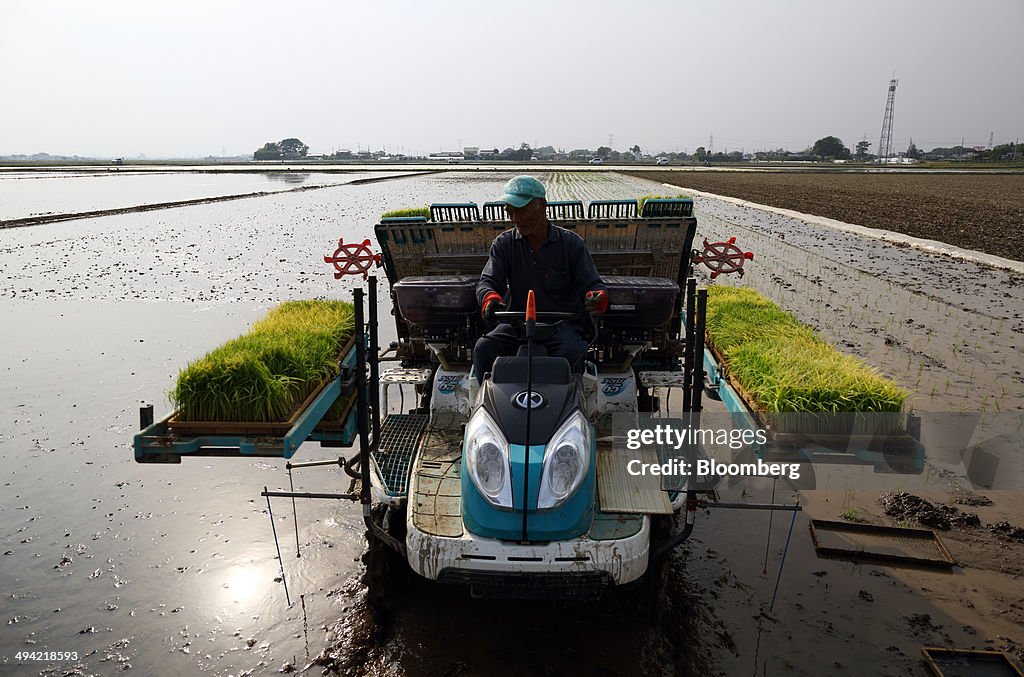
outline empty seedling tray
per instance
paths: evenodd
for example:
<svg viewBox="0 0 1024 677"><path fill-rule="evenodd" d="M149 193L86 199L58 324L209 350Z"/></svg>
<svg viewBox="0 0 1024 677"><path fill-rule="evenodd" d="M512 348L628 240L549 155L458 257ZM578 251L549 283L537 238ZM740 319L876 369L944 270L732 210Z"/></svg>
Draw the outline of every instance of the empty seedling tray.
<svg viewBox="0 0 1024 677"><path fill-rule="evenodd" d="M937 677L1024 677L1023 673L1012 663L1004 652L926 647L922 649L923 660L933 675Z"/></svg>
<svg viewBox="0 0 1024 677"><path fill-rule="evenodd" d="M929 566L953 567L956 563L936 534L930 529L905 528L823 520L811 520L810 525L811 536L817 553L822 556L855 559L862 559Z"/></svg>

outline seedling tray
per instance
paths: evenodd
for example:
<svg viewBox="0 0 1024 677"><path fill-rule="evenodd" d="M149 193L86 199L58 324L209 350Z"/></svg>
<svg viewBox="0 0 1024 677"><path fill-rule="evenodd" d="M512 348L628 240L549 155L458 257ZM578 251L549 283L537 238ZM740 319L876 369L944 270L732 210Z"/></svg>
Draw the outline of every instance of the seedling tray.
<svg viewBox="0 0 1024 677"><path fill-rule="evenodd" d="M727 369L721 356L713 346L706 345L703 358L704 370L711 386L717 389L718 396L733 415L735 422L742 427L764 430L767 444L755 450L759 457L766 458L769 452L795 451L802 460L833 463L858 462L874 465L878 468L888 468L897 461L900 469L917 473L923 468L924 446L909 432L862 434L824 433L813 431L780 432L772 428L765 414L757 409L753 399ZM914 417L910 415L907 420L909 426Z"/></svg>
<svg viewBox="0 0 1024 677"><path fill-rule="evenodd" d="M201 421L182 419L180 411L174 412L167 420L168 429L179 435L226 435L277 436L285 434L291 429L299 418L323 392L332 379L325 379L299 404L295 407L287 420L279 421ZM342 372L352 367L355 361L354 338L350 338L338 354L338 364Z"/></svg>
<svg viewBox="0 0 1024 677"><path fill-rule="evenodd" d="M921 649L925 664L935 677L1024 677L1024 673L1013 664L1004 652L926 647Z"/></svg>
<svg viewBox="0 0 1024 677"><path fill-rule="evenodd" d="M352 446L357 431L355 371L357 367L353 339L343 349L339 375L325 381L298 406L286 422L243 422L181 421L177 411L148 426L134 437L135 460L141 463L180 463L182 456L212 456L233 457L242 456L291 458L300 445L307 440L318 441L325 446ZM336 421L322 420L339 399L344 403L342 415Z"/></svg>
<svg viewBox="0 0 1024 677"><path fill-rule="evenodd" d="M820 555L831 557L872 560L952 568L956 563L934 531L927 529L905 528L825 520L811 520L809 527L816 552Z"/></svg>

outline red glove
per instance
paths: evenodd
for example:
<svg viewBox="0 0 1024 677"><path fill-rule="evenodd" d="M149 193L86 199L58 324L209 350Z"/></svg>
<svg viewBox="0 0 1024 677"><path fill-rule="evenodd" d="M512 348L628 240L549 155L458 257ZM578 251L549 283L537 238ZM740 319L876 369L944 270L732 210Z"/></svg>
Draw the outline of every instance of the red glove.
<svg viewBox="0 0 1024 677"><path fill-rule="evenodd" d="M588 313L601 314L607 311L609 306L609 301L607 292L602 289L589 291L585 294L585 307Z"/></svg>
<svg viewBox="0 0 1024 677"><path fill-rule="evenodd" d="M481 306L481 314L483 319L494 324L496 320L494 313L501 310L506 310L507 306L503 301L501 295L493 291L484 296Z"/></svg>

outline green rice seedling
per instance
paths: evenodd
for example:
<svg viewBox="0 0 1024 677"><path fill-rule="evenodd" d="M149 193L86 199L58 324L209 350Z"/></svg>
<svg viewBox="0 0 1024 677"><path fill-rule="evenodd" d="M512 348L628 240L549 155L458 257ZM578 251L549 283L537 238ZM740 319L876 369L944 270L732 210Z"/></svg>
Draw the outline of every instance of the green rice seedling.
<svg viewBox="0 0 1024 677"><path fill-rule="evenodd" d="M354 329L353 305L340 301L289 301L272 310L247 333L220 346L182 370L170 398L178 411L179 421L225 421L266 422L287 420L296 407L326 379L337 375L339 352L352 336Z"/></svg>
<svg viewBox="0 0 1024 677"><path fill-rule="evenodd" d="M381 218L388 218L411 217L423 216L429 220L431 217L431 213L429 205L422 207L418 207L393 210L382 214Z"/></svg>
<svg viewBox="0 0 1024 677"><path fill-rule="evenodd" d="M844 520L857 523L864 523L868 521L867 518L860 514L856 507L851 506L845 509L840 515Z"/></svg>
<svg viewBox="0 0 1024 677"><path fill-rule="evenodd" d="M706 324L707 341L722 357L730 374L739 382L751 404L781 432L786 432L788 426L799 425L802 432L889 432L899 429L908 392L856 358L842 353L827 343L812 329L798 322L795 317L751 289L715 285L709 288ZM805 414L798 417L780 415L796 412ZM859 416L831 416L856 412ZM840 423L845 429L835 430Z"/></svg>
<svg viewBox="0 0 1024 677"><path fill-rule="evenodd" d="M672 196L667 196L648 194L637 198L637 213L640 214L643 212L643 206L648 199L673 199ZM690 198L691 196L680 194L673 197L677 198Z"/></svg>

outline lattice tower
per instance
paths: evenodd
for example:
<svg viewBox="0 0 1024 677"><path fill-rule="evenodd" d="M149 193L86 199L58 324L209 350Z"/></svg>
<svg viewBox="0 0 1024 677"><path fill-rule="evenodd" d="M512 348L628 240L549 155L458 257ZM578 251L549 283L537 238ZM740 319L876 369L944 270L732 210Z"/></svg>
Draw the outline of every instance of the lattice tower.
<svg viewBox="0 0 1024 677"><path fill-rule="evenodd" d="M892 156L892 128L893 122L895 93L898 82L894 77L889 84L887 100L881 132L879 146L879 159L883 162Z"/></svg>

